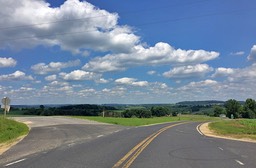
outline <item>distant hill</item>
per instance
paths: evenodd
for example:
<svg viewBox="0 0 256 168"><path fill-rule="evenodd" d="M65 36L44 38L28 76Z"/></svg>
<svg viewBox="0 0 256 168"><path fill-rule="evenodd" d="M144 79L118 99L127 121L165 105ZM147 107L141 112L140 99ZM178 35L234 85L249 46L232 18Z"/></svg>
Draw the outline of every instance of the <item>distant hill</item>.
<svg viewBox="0 0 256 168"><path fill-rule="evenodd" d="M184 101L176 103L176 105L192 106L200 106L215 105L224 105L225 103L225 101L209 100L205 100L207 101Z"/></svg>

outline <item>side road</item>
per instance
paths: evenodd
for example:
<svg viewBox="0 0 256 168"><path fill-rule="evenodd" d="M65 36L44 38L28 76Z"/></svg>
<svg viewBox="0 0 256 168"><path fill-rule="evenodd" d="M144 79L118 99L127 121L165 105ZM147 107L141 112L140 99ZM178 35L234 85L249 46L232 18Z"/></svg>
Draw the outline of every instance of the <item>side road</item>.
<svg viewBox="0 0 256 168"><path fill-rule="evenodd" d="M56 148L61 146L66 147L72 146L77 143L81 143L87 141L106 135L119 131L126 128L122 126L100 123L93 121L72 118L66 117L55 116L53 117L14 117L13 119L20 122L26 123L30 128L30 133L21 141L16 145L7 150L9 148L6 148L7 151L0 155L0 163L3 163L19 159L28 155L35 154L39 152L47 152L48 150Z"/></svg>

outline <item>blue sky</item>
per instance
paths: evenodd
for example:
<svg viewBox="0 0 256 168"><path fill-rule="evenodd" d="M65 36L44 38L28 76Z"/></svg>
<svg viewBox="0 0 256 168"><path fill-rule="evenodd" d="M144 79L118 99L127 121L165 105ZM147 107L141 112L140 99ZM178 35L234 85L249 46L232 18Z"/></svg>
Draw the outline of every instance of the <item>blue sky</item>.
<svg viewBox="0 0 256 168"><path fill-rule="evenodd" d="M256 2L252 0L196 0L161 0L157 1L135 0L124 1L116 0L103 1L99 0L82 1L76 0L18 0L0 1L0 95L10 97L12 104L39 104L88 103L102 104L109 103L172 103L190 100L226 100L231 99L244 100L248 98L256 98L255 86L256 78L256 24L255 20L256 12Z"/></svg>

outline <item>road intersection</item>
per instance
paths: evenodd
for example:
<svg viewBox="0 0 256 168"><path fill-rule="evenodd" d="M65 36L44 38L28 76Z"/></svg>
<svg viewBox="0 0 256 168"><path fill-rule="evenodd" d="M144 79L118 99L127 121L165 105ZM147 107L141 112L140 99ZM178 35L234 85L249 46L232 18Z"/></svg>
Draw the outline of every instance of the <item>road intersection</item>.
<svg viewBox="0 0 256 168"><path fill-rule="evenodd" d="M168 123L143 127L125 127L107 124L101 124L94 122L85 124L78 119L64 118L53 118L56 124L52 124L47 117L49 125L37 125L35 121L30 121L31 131L29 135L21 142L2 155L0 159L0 167L24 167L28 168L36 167L40 168L51 167L67 167L71 168L88 167L153 167L176 167L180 168L221 167L256 167L255 157L256 145L255 143L242 142L208 137L200 134L196 129L200 122L174 123ZM48 147L47 141L54 145ZM31 150L34 151L29 153L23 152ZM41 143L44 145L34 146ZM36 138L40 140L34 142ZM59 121L62 120L65 124Z"/></svg>

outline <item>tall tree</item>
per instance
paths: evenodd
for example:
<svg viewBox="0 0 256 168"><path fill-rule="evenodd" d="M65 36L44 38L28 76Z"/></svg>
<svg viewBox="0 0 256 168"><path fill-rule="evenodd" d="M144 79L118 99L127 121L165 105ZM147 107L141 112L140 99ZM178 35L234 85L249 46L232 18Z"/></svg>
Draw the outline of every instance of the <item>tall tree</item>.
<svg viewBox="0 0 256 168"><path fill-rule="evenodd" d="M256 101L250 98L248 98L245 103L243 109L242 117L243 116L245 118L256 118Z"/></svg>
<svg viewBox="0 0 256 168"><path fill-rule="evenodd" d="M227 101L224 106L225 106L227 114L227 115L230 119L231 118L232 114L234 118L238 118L240 109L241 106L239 102L234 99L231 99Z"/></svg>

